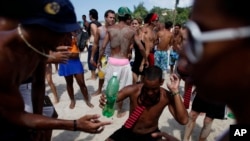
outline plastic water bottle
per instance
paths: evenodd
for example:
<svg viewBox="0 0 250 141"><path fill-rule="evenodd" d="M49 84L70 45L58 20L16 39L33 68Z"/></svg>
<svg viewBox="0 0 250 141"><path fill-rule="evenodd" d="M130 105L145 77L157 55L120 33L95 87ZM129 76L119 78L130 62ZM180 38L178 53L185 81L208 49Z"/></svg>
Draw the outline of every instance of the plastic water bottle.
<svg viewBox="0 0 250 141"><path fill-rule="evenodd" d="M108 82L108 84L105 91L107 101L102 113L104 117L105 116L108 117L108 118L112 116L113 116L115 109L114 110L114 105L115 105L118 92L119 88L119 81L117 77L117 72L114 72L112 77L111 78Z"/></svg>

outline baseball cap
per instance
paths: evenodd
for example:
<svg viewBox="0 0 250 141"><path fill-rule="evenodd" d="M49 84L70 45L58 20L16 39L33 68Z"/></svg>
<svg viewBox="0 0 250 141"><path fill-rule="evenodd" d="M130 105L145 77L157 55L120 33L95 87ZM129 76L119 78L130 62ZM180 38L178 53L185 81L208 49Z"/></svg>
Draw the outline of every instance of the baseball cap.
<svg viewBox="0 0 250 141"><path fill-rule="evenodd" d="M128 15L132 15L132 13L128 7L120 7L118 10L118 11L117 15L121 17L123 17L127 14Z"/></svg>
<svg viewBox="0 0 250 141"><path fill-rule="evenodd" d="M30 24L40 25L49 29L55 32L63 32L61 33L71 32L80 29L80 25L77 23L76 16L73 5L72 4L69 0L38 0L40 4L36 4L37 8L35 11L25 18L22 19L21 22L24 25L32 25Z"/></svg>

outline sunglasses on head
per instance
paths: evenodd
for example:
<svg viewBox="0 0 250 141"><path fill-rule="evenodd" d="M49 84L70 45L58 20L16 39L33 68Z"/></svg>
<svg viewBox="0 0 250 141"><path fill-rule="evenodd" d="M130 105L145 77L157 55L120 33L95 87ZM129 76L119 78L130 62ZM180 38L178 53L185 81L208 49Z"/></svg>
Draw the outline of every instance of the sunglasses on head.
<svg viewBox="0 0 250 141"><path fill-rule="evenodd" d="M191 63L197 63L201 57L203 53L203 43L219 41L224 41L236 39L241 38L245 38L250 37L250 26L235 28L229 28L214 30L210 31L202 32L196 22L189 20L186 24L186 28L188 32L188 38L184 48L187 57Z"/></svg>

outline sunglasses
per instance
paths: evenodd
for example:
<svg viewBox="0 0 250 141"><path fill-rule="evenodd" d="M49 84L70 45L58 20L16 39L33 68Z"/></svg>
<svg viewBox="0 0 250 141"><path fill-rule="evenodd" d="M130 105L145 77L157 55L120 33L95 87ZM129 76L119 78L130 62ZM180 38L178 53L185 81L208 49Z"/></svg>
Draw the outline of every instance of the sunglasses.
<svg viewBox="0 0 250 141"><path fill-rule="evenodd" d="M210 31L202 32L197 24L193 21L189 20L186 24L186 28L188 32L188 38L184 48L187 57L191 63L197 63L200 59L203 53L203 43L219 41L224 41L250 37L250 26L235 28L228 28Z"/></svg>

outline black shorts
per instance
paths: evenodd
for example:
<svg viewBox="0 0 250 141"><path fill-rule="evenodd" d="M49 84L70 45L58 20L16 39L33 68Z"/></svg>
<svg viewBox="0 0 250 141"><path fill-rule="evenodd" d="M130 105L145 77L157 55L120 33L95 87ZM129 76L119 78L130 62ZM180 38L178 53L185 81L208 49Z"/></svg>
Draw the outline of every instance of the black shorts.
<svg viewBox="0 0 250 141"><path fill-rule="evenodd" d="M122 127L114 132L109 138L114 140L115 141L156 141L160 139L158 138L154 138L150 135L155 132L160 132L159 128L154 131L150 133L145 134L141 134L133 133L134 132L130 129L126 128L123 126Z"/></svg>
<svg viewBox="0 0 250 141"><path fill-rule="evenodd" d="M222 104L214 103L212 103L202 99L199 95L196 95L193 101L192 108L193 111L206 113L206 116L211 118L214 119L225 119L225 111L226 105Z"/></svg>

